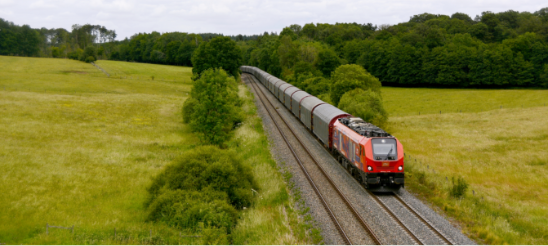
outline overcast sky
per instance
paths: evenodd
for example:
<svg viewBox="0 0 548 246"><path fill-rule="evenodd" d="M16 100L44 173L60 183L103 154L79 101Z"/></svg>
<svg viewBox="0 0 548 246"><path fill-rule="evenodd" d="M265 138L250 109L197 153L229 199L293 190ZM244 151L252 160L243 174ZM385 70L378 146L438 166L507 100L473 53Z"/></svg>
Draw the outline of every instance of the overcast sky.
<svg viewBox="0 0 548 246"><path fill-rule="evenodd" d="M484 11L499 12L509 10L533 12L548 6L548 0L462 0L454 1L432 0L343 0L336 1L288 0L199 0L195 1L181 0L116 0L112 1L100 0L0 0L0 18L11 21L18 25L28 24L33 28L64 28L70 31L73 24L87 24L102 25L117 32L119 40L140 32L170 32L174 31L196 33L213 32L227 35L246 34L259 34L265 31L279 33L283 28L292 24L349 22L381 24L395 24L408 21L410 16L426 12L449 15L456 12L462 12L474 17Z"/></svg>

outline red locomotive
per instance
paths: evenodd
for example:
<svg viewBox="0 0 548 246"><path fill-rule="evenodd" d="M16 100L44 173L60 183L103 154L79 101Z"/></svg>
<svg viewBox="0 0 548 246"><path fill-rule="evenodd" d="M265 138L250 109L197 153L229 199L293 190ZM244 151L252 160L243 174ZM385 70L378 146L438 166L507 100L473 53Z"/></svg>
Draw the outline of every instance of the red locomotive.
<svg viewBox="0 0 548 246"><path fill-rule="evenodd" d="M256 67L242 66L241 71L253 75L291 112L310 130L351 174L355 178L371 191L388 192L397 190L404 185L404 154L403 147L397 139L379 128L347 113L309 94L304 91L269 74Z"/></svg>
<svg viewBox="0 0 548 246"><path fill-rule="evenodd" d="M379 128L369 123L364 122L361 118L346 117L340 118L333 124L332 137L332 152L343 166L348 170L351 175L359 181L367 188L371 190L380 192L397 190L404 185L404 162L403 147L399 141Z"/></svg>

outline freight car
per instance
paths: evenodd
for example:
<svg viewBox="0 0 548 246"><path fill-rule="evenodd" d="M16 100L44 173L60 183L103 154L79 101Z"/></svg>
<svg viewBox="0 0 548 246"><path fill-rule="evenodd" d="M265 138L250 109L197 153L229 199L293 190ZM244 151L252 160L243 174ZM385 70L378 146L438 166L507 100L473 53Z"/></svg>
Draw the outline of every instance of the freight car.
<svg viewBox="0 0 548 246"><path fill-rule="evenodd" d="M315 97L300 89L265 72L258 68L250 66L243 66L239 69L244 73L249 73L258 79L294 116L300 120L307 129L311 131L349 173L369 190L377 192L389 192L397 190L404 185L404 154L403 147L397 139L378 127L359 118L351 115Z"/></svg>

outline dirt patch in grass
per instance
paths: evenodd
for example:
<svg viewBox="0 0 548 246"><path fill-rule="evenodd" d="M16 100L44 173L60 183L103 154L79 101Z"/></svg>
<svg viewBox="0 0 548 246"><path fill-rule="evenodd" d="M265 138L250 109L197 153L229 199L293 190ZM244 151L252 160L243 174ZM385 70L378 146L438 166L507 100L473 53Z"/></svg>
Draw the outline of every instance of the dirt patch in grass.
<svg viewBox="0 0 548 246"><path fill-rule="evenodd" d="M88 74L88 72L73 70L68 70L66 71L61 71L61 73L66 74L72 73L79 74Z"/></svg>

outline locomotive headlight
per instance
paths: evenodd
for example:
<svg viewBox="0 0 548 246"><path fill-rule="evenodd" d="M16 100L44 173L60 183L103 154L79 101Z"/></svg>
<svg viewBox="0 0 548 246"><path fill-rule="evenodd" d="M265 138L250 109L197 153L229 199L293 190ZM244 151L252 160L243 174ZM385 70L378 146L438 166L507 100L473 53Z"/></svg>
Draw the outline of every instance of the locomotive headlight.
<svg viewBox="0 0 548 246"><path fill-rule="evenodd" d="M403 167L401 166L399 166L398 169L400 171L402 171Z"/></svg>
<svg viewBox="0 0 548 246"><path fill-rule="evenodd" d="M373 170L371 166L369 166L367 167L368 171L372 171Z"/></svg>

